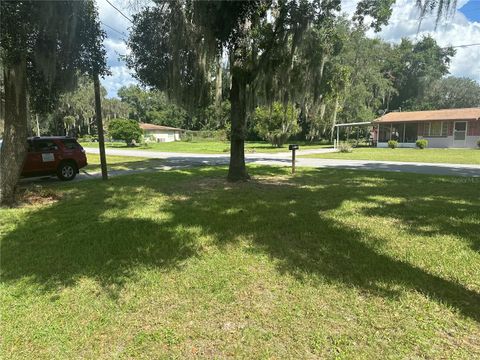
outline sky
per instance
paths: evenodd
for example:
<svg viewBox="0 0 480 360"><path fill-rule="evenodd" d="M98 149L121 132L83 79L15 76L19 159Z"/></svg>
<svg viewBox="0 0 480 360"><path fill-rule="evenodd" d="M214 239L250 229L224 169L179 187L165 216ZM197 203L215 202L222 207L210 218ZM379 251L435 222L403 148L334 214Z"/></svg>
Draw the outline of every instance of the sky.
<svg viewBox="0 0 480 360"><path fill-rule="evenodd" d="M419 12L415 5L416 0L397 0L393 8L392 15L387 26L379 33L369 32L367 36L380 38L393 43L399 43L402 38L408 38L414 41L420 39L426 35L431 35L442 46L455 46L469 44L480 43L480 0L457 0L456 13L447 19L442 21L435 27L435 15L428 15L424 18L418 32ZM132 74L123 61L119 59L121 55L129 54L125 41L128 37L130 22L118 12L105 0L97 0L102 27L108 34L104 44L107 52L108 62L112 75L105 78L102 83L108 92L108 97L116 97L118 89L123 86L137 83ZM468 77L480 82L480 45L470 47L456 48L457 52L451 63L450 73L455 76ZM124 13L127 17L131 18L133 13L128 6L128 0L108 0ZM342 11L351 15L354 11L358 0L344 0L342 4Z"/></svg>

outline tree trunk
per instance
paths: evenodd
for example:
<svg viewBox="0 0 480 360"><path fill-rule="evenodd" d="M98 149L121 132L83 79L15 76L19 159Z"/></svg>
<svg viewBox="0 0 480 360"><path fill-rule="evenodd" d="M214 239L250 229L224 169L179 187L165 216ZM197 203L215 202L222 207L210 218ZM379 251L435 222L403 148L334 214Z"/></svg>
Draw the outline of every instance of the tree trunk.
<svg viewBox="0 0 480 360"><path fill-rule="evenodd" d="M97 128L99 147L102 177L103 180L108 180L107 164L106 159L104 139L103 122L102 118L101 103L100 86L98 74L95 74L93 79L94 85L95 107L96 116L97 124Z"/></svg>
<svg viewBox="0 0 480 360"><path fill-rule="evenodd" d="M215 105L217 110L221 109L222 95L222 78L223 74L222 63L222 54L219 54L217 58L217 64L215 86Z"/></svg>
<svg viewBox="0 0 480 360"><path fill-rule="evenodd" d="M39 115L37 114L35 115L36 123L36 136L38 136L39 138L40 134L39 118Z"/></svg>
<svg viewBox="0 0 480 360"><path fill-rule="evenodd" d="M246 118L247 112L246 105L246 97L247 83L243 72L239 69L234 68L232 71L232 75L230 95L231 109L231 139L230 160L228 176L228 181L244 181L249 179L245 164L244 144L246 135Z"/></svg>
<svg viewBox="0 0 480 360"><path fill-rule="evenodd" d="M10 66L4 65L5 97L5 115L4 134L2 148L0 154L0 205L12 206L15 201L15 189L21 173L27 150L27 128L28 122L27 117L26 60L23 56L20 61Z"/></svg>

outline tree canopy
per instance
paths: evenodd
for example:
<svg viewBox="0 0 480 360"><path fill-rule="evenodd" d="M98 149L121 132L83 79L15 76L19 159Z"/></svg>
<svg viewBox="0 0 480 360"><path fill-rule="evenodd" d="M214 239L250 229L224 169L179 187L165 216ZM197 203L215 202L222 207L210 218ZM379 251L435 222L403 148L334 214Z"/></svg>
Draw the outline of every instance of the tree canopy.
<svg viewBox="0 0 480 360"><path fill-rule="evenodd" d="M323 77L324 67L328 58L336 55L341 47L341 40L335 30L335 20L340 9L340 1L231 1L191 1L185 2L177 0L148 7L135 16L129 43L132 52L128 59L128 64L143 84L165 92L170 97L187 108L206 105L211 101L214 87L216 59L221 58L225 48L228 52L228 67L231 78L230 89L231 117L231 153L228 179L241 180L248 178L244 158L244 141L247 135L247 122L255 106L264 104L271 105L275 100L286 104L291 101L300 102L304 113L319 108L329 89ZM371 26L377 29L388 21L392 0L377 2L363 0L358 4L356 17L362 22L368 18ZM313 51L309 50L308 44L319 45ZM309 91L300 91L302 85Z"/></svg>
<svg viewBox="0 0 480 360"><path fill-rule="evenodd" d="M81 1L0 1L0 10L2 17L0 24L0 54L3 71L5 94L5 128L4 139L0 156L0 204L10 204L14 202L14 190L19 177L26 152L26 140L28 129L29 108L38 113L44 113L52 110L61 93L72 88L78 73L105 75L107 71L103 46L104 34L100 27L96 9L92 0Z"/></svg>

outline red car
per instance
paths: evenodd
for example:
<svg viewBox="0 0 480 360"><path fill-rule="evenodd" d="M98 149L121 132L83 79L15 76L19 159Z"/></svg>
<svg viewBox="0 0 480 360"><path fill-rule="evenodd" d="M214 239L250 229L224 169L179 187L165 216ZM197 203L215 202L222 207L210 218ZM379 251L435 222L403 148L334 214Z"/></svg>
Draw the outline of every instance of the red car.
<svg viewBox="0 0 480 360"><path fill-rule="evenodd" d="M78 142L74 138L66 137L34 137L28 139L28 153L22 171L22 176L30 177L35 176L56 174L62 180L66 181L74 179L80 168L87 166L87 158L84 150Z"/></svg>

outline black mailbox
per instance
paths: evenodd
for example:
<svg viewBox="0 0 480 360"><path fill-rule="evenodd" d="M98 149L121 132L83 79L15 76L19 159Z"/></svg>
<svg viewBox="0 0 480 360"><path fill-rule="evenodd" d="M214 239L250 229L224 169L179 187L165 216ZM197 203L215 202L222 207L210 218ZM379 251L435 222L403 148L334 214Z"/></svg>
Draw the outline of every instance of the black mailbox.
<svg viewBox="0 0 480 360"><path fill-rule="evenodd" d="M297 150L299 149L299 145L297 144L292 144L290 145L289 146L289 150Z"/></svg>

